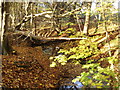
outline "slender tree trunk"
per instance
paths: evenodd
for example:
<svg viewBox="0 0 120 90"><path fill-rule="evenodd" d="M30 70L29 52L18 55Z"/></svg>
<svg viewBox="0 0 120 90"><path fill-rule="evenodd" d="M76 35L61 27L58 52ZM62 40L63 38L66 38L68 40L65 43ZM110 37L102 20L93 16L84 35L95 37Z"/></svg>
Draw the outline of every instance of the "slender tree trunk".
<svg viewBox="0 0 120 90"><path fill-rule="evenodd" d="M87 4L87 9L85 21L83 32L83 34L88 35L88 31L90 18L90 12L91 6L91 2Z"/></svg>

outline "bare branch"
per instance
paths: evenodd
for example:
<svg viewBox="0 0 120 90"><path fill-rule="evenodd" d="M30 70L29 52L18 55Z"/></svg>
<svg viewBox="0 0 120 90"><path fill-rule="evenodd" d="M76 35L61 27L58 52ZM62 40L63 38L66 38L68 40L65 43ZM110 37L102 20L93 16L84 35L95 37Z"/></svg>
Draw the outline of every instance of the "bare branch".
<svg viewBox="0 0 120 90"><path fill-rule="evenodd" d="M57 17L62 17L75 13L76 11L80 11L81 9L81 7L76 9L74 10L73 10L70 12L68 12L64 14L61 14Z"/></svg>
<svg viewBox="0 0 120 90"><path fill-rule="evenodd" d="M40 13L36 14L33 14L33 17L41 16L44 15L48 14L52 14L52 11L48 11ZM32 15L27 15L29 16L24 16L27 18L31 17ZM46 17L47 17L47 16L46 15Z"/></svg>

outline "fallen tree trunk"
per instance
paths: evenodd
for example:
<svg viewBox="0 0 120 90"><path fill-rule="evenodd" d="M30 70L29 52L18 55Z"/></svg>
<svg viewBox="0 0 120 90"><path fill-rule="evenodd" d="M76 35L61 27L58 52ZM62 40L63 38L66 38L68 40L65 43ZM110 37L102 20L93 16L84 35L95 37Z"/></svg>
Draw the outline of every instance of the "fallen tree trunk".
<svg viewBox="0 0 120 90"><path fill-rule="evenodd" d="M74 38L60 37L48 37L36 36L31 33L32 32L24 31L15 31L14 35L15 34L24 35L31 38L38 40L45 40L49 41L54 40L75 40L88 39L86 38Z"/></svg>

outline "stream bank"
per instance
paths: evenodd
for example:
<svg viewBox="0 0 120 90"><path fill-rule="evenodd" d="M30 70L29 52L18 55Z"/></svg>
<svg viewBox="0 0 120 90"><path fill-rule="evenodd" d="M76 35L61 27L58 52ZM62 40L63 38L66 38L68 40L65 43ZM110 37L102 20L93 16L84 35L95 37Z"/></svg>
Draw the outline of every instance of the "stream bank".
<svg viewBox="0 0 120 90"><path fill-rule="evenodd" d="M2 71L2 79L3 87L10 88L57 88L64 84L66 80L71 80L72 77L73 79L76 75L80 75L81 69L81 65L76 66L71 63L67 63L65 66L61 66L52 68L50 66L51 61L49 59L50 56L52 56L56 55L58 50L61 48L68 48L75 46L75 41L60 41L56 42L56 41L49 43L39 45L35 45L28 40L24 41L17 40L17 42L14 38L11 41L13 49L17 52L17 54L9 55L2 55L2 66L3 64ZM73 45L71 44L69 43L73 43ZM22 38L21 40L23 40Z"/></svg>

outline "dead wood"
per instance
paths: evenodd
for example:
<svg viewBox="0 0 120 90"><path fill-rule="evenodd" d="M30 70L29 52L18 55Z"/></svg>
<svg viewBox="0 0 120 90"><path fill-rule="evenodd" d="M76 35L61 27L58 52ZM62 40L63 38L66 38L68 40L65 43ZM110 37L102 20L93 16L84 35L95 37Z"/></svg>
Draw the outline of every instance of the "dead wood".
<svg viewBox="0 0 120 90"><path fill-rule="evenodd" d="M114 53L113 57L118 58L120 53L119 54L119 49L117 49Z"/></svg>
<svg viewBox="0 0 120 90"><path fill-rule="evenodd" d="M102 58L109 57L109 49L108 51L95 55L94 55L90 57L85 59L86 60L92 60L97 61ZM112 49L111 48L112 56L117 56L118 55L117 51L115 51L119 49L116 47L111 47ZM117 54L115 54L116 52Z"/></svg>
<svg viewBox="0 0 120 90"><path fill-rule="evenodd" d="M96 41L98 44L98 48L100 49L104 49L105 46L107 42L106 41L107 38L105 36L98 41ZM108 39L109 42L117 37L119 33L115 33L111 35L110 35Z"/></svg>
<svg viewBox="0 0 120 90"><path fill-rule="evenodd" d="M96 61L100 59L100 58L104 58L109 56L109 52L111 49L111 54L113 57L117 57L118 53L118 45L115 45L113 46L109 49L106 51L104 51L104 52L97 55L93 55L92 57L88 58L85 59L88 60L92 59ZM105 46L106 42L107 44L106 39L108 39L109 42L117 37L118 37L119 32L115 32L111 34L110 33L109 38L105 38L107 37L105 36L104 36L94 41L95 42L99 43L98 44L98 48L100 48L100 50L105 48ZM104 44L103 45L103 43L104 43Z"/></svg>
<svg viewBox="0 0 120 90"><path fill-rule="evenodd" d="M94 34L90 34L89 37L97 36L98 34L98 36L103 35L107 34L106 33L105 31L100 33ZM116 32L119 32L120 30L120 29L116 29L118 30L114 30L108 31L108 34Z"/></svg>
<svg viewBox="0 0 120 90"><path fill-rule="evenodd" d="M49 41L54 40L75 40L88 39L86 38L74 38L60 37L48 37L36 36L30 32L26 31L15 31L14 35L15 34L24 35L28 37L30 37L37 40L45 40Z"/></svg>
<svg viewBox="0 0 120 90"><path fill-rule="evenodd" d="M113 32L111 35L110 33L108 39L105 35L101 37L94 41L92 42L97 42L98 44L106 41L107 38L109 42L110 41L114 39L115 39L115 37L120 33L118 32Z"/></svg>

